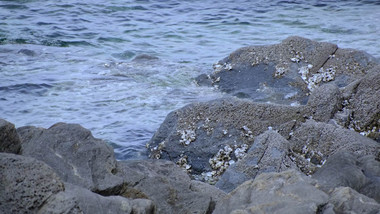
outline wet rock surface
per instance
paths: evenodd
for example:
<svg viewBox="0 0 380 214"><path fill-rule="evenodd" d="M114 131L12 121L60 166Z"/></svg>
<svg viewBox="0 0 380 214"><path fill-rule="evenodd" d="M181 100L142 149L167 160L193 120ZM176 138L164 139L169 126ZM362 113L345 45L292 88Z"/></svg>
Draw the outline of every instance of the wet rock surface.
<svg viewBox="0 0 380 214"><path fill-rule="evenodd" d="M286 39L279 44L263 46L251 46L238 49L225 58L214 65L214 72L207 77L211 81L207 81L204 75L197 78L200 85L211 85L225 92L237 97L251 99L257 102L266 102L292 105L306 104L310 93L319 86L329 82L333 82L339 87L343 87L356 80L378 64L378 60L364 52L350 49L343 49L339 48L334 44L314 41L300 37L294 36Z"/></svg>

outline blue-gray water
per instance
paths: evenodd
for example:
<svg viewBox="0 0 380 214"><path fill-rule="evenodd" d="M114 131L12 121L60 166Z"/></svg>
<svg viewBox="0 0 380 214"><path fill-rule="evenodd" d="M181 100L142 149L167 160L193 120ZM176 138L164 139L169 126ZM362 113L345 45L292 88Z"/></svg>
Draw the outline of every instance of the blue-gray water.
<svg viewBox="0 0 380 214"><path fill-rule="evenodd" d="M112 0L108 1L92 0L54 0L0 0L0 116L18 126L33 125L47 128L57 122L78 123L91 130L95 137L105 139L112 144L119 159L132 158L139 158L139 153L169 112L195 101L204 101L224 96L208 88L197 87L191 80L199 74L211 71L212 64L228 55L232 51L243 46L252 45L274 44L294 34L316 40L335 43L344 48L354 48L366 51L376 57L380 57L380 2L376 0L359 1L349 0L345 1L269 0L246 1L242 0L227 1L205 0L180 1L170 0ZM141 62L132 62L133 57L141 54L159 57L159 61Z"/></svg>

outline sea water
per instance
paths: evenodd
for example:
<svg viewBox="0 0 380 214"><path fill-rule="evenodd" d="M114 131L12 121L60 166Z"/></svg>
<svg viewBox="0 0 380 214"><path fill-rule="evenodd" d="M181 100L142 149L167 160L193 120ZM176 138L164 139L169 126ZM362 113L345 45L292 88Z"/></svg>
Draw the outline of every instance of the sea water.
<svg viewBox="0 0 380 214"><path fill-rule="evenodd" d="M193 80L199 74L211 72L213 63L223 58L236 49L244 46L274 44L292 35L297 35L316 40L334 43L343 48L353 48L363 50L376 57L380 57L380 1L330 0L321 1L293 0L284 1L276 0L236 0L232 1L200 0L179 1L175 0L111 0L107 1L93 0L0 0L0 117L14 123L16 127L31 125L47 128L57 122L78 123L91 130L95 137L104 139L114 147L117 159L144 158L145 144L152 136L169 112L193 102L210 100L225 96L212 88L198 87ZM134 57L144 54L159 60L143 60L133 61Z"/></svg>

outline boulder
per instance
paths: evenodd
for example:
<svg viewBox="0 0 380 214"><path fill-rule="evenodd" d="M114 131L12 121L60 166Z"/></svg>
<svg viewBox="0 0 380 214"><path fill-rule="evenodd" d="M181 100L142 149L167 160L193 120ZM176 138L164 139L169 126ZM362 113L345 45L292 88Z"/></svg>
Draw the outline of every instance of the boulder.
<svg viewBox="0 0 380 214"><path fill-rule="evenodd" d="M313 174L317 167L321 166L326 161L328 157L339 151L344 151L351 152L355 154L363 156L368 155L379 157L380 153L380 144L373 140L351 130L346 129L336 125L319 122L310 119L301 125L293 132L289 141L291 144L292 154L292 158L303 172L307 174Z"/></svg>
<svg viewBox="0 0 380 214"><path fill-rule="evenodd" d="M338 87L334 84L324 84L317 88L312 92L310 96L307 104L310 108L310 112L308 115L315 120L321 122L328 122L332 118L333 118L335 113L342 109L342 105L343 99L341 92Z"/></svg>
<svg viewBox="0 0 380 214"><path fill-rule="evenodd" d="M345 213L376 214L380 214L380 204L373 199L365 196L348 187L339 187L332 192L330 196L329 202L334 205L334 211L337 213Z"/></svg>
<svg viewBox="0 0 380 214"><path fill-rule="evenodd" d="M138 160L134 161L119 162L119 172L124 179L125 184L121 190L120 195L130 198L144 198L152 200L156 205L157 213L209 213L214 209L216 202L226 194L209 184L192 181L185 171L172 162L163 160Z"/></svg>
<svg viewBox="0 0 380 214"><path fill-rule="evenodd" d="M129 199L119 196L111 196L105 197L92 192L87 189L67 183L65 183L65 191L60 192L53 196L39 209L38 213L98 213L133 214L151 214L155 213L155 207L152 201L145 199Z"/></svg>
<svg viewBox="0 0 380 214"><path fill-rule="evenodd" d="M239 186L218 203L213 213L217 214L230 213L300 213L305 214L310 213L314 214L318 212L320 208L328 202L328 195L314 186L314 181L306 176L295 170L289 170L278 173L264 173L256 177L255 180L249 180Z"/></svg>
<svg viewBox="0 0 380 214"><path fill-rule="evenodd" d="M21 148L21 142L17 133L15 126L11 123L5 120L1 119L0 120L0 152L4 152L18 154Z"/></svg>
<svg viewBox="0 0 380 214"><path fill-rule="evenodd" d="M347 85L361 76L378 64L377 60L373 57L364 52L350 49L341 49L333 44L322 42L313 41L302 37L293 36L283 40L280 44L261 46L251 46L238 49L225 58L214 65L214 73L208 76L212 85L222 91L233 95L239 97L252 99L257 102L267 102L291 105L306 104L308 99L309 93L321 85L328 82L334 82L337 86L342 87ZM207 84L204 75L196 79L203 85Z"/></svg>
<svg viewBox="0 0 380 214"><path fill-rule="evenodd" d="M199 175L204 178L214 171L219 175L234 161L247 151L254 141L254 137L264 132L269 129L277 130L282 135L287 136L295 126L304 120L304 113L307 108L303 106L297 107L254 103L248 100L243 100L235 98L229 99L222 99L201 103L195 103L170 113L148 144L150 152L150 157L170 160L186 168L193 175ZM200 175L206 172L207 175Z"/></svg>
<svg viewBox="0 0 380 214"><path fill-rule="evenodd" d="M47 129L32 127L22 127L17 129L22 141L22 155L32 157L44 162L54 169L63 181L77 185L102 194L106 194L122 184L122 179L116 175L116 161L114 157L113 149L104 141L93 137L90 131L77 124L72 124L58 123Z"/></svg>
<svg viewBox="0 0 380 214"><path fill-rule="evenodd" d="M290 143L283 137L275 131L271 130L268 130L256 138L253 144L244 157L228 168L220 178L215 186L227 192L231 191L244 182L250 179L254 179L258 175L265 172L279 172L284 171L290 168L297 168L295 166L288 156L288 154L290 147Z"/></svg>
<svg viewBox="0 0 380 214"><path fill-rule="evenodd" d="M322 189L327 192L332 191L337 187L349 187L359 192L360 193L377 200L380 201L380 162L376 160L374 156L364 156L359 158L355 155L351 153L342 151L338 151L338 152L331 156L322 167L315 172L312 177L318 181Z"/></svg>
<svg viewBox="0 0 380 214"><path fill-rule="evenodd" d="M64 191L64 185L56 173L46 164L33 158L7 153L0 153L0 213L32 213L37 211L49 198L58 193Z"/></svg>
<svg viewBox="0 0 380 214"><path fill-rule="evenodd" d="M380 66L377 66L369 71L368 74L359 80L351 84L343 89L344 101L344 108L337 114L335 118L338 122L341 125L354 130L361 133L362 135L367 136L380 142L380 98Z"/></svg>

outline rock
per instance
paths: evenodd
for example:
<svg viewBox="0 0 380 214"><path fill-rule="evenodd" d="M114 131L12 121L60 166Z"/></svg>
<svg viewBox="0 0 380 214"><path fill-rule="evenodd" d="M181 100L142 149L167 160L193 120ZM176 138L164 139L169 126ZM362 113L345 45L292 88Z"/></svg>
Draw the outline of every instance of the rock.
<svg viewBox="0 0 380 214"><path fill-rule="evenodd" d="M314 41L300 37L293 36L286 39L279 44L263 46L251 46L238 49L225 58L214 65L214 73L210 75L210 79L214 87L218 88L222 91L243 98L249 98L257 102L268 102L282 104L293 105L306 104L309 93L321 85L328 82L334 82L337 86L342 87L347 85L361 76L378 64L377 60L364 52L348 49L340 49L336 45L328 43ZM203 83L207 83L202 77L201 79Z"/></svg>
<svg viewBox="0 0 380 214"><path fill-rule="evenodd" d="M342 109L342 104L343 100L342 95L339 89L336 85L332 84L324 84L317 88L312 92L310 96L307 104L311 109L311 113L309 114L314 120L322 122L327 122L333 117L335 113Z"/></svg>
<svg viewBox="0 0 380 214"><path fill-rule="evenodd" d="M378 202L380 203L380 157L375 157L370 155L368 156L359 157L358 160L360 164L362 171L367 178L367 182L361 189L357 191L365 195L374 199Z"/></svg>
<svg viewBox="0 0 380 214"><path fill-rule="evenodd" d="M35 51L27 49L21 49L16 53L21 54L32 57L36 56L37 54Z"/></svg>
<svg viewBox="0 0 380 214"><path fill-rule="evenodd" d="M208 213L213 210L215 204L220 198L224 196L224 193L214 187L207 184L202 184L190 180L190 178L185 171L169 161L159 160L140 160L136 161L119 162L119 172L125 180L125 184L120 194L126 197L133 198L146 198L155 202L157 209L157 213Z"/></svg>
<svg viewBox="0 0 380 214"><path fill-rule="evenodd" d="M380 145L376 142L353 131L341 127L319 122L312 120L308 120L295 129L289 141L291 144L292 153L293 157L292 157L302 171L307 174L313 174L316 168L324 163L328 157L339 151L347 151L361 156L368 155L379 157L380 149Z"/></svg>
<svg viewBox="0 0 380 214"><path fill-rule="evenodd" d="M249 180L239 186L225 197L226 198L218 203L213 213L217 214L230 213L303 213L301 214L311 213L315 214L323 205L327 204L328 199L328 195L314 186L314 181L311 179L294 170L289 170L278 173L264 173L256 177L255 180Z"/></svg>
<svg viewBox="0 0 380 214"><path fill-rule="evenodd" d="M380 142L380 98L380 66L377 66L361 79L353 83L349 86L343 89L344 97L344 108L338 114L336 117L337 120L341 125L354 130L361 133L362 135L367 136ZM345 117L341 117L345 114L343 113L347 113Z"/></svg>
<svg viewBox="0 0 380 214"><path fill-rule="evenodd" d="M360 158L356 157L354 154L342 151L338 151L338 152L331 156L329 158L323 166L314 173L312 177L318 181L324 191L328 192L333 190L337 187L349 187L363 194L373 198L380 201L380 162L375 160L374 156L364 156Z"/></svg>
<svg viewBox="0 0 380 214"><path fill-rule="evenodd" d="M288 152L291 144L288 141L275 131L269 130L260 135L255 139L254 143L242 159L238 160L235 164L231 165L220 178L220 179L216 184L217 187L227 192L231 191L244 182L250 179L254 179L258 175L265 172L279 172L284 171L290 168L297 168L288 157Z"/></svg>
<svg viewBox="0 0 380 214"><path fill-rule="evenodd" d="M376 214L380 214L380 204L374 200L363 195L348 187L339 187L334 190L331 195L329 201L331 203L334 205L334 211L337 213L345 213Z"/></svg>
<svg viewBox="0 0 380 214"><path fill-rule="evenodd" d="M177 163L185 168L194 175L207 174L200 177L209 177L210 172L219 175L227 168L229 164L238 159L240 154L244 154L249 148L253 142L254 137L264 132L269 129L278 130L280 134L287 136L298 123L304 121L304 112L306 112L306 107L295 107L254 103L247 100L242 100L235 98L223 99L202 103L195 103L170 113L148 144L151 158L160 158L170 160Z"/></svg>
<svg viewBox="0 0 380 214"><path fill-rule="evenodd" d="M149 61L155 60L159 60L159 58L158 57L146 54L139 54L141 55L137 55L132 61L138 62Z"/></svg>
<svg viewBox="0 0 380 214"><path fill-rule="evenodd" d="M84 128L79 125L73 124L58 123L47 129L32 127L22 127L17 130L21 137L22 141L22 154L26 156L33 157L48 164L60 177L63 181L87 188L92 191L107 195L122 184L122 178L115 176L116 170L116 162L112 147L102 140L94 138L89 130Z"/></svg>
<svg viewBox="0 0 380 214"><path fill-rule="evenodd" d="M60 192L49 199L39 211L39 213L108 213L118 213L122 214L126 213L131 214L153 214L155 211L155 207L151 200L143 199L134 199L136 200L129 199L119 196L112 196L104 197L100 195L94 193L86 189L65 182L65 192Z"/></svg>
<svg viewBox="0 0 380 214"><path fill-rule="evenodd" d="M0 152L4 152L18 154L21 148L21 142L18 135L14 125L6 120L0 119Z"/></svg>
<svg viewBox="0 0 380 214"><path fill-rule="evenodd" d="M49 166L42 162L29 157L25 157L13 154L5 153L0 153L0 213L26 213L35 212L52 196L64 190L64 185L58 176Z"/></svg>

